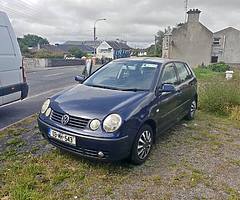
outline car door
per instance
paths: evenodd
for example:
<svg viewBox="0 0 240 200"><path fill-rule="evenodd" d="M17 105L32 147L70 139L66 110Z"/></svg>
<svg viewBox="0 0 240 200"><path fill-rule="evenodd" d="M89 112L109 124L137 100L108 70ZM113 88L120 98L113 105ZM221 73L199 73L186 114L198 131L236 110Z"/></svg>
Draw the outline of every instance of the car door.
<svg viewBox="0 0 240 200"><path fill-rule="evenodd" d="M187 114L189 106L190 106L192 98L193 98L193 87L195 80L191 72L187 67L185 63L181 62L174 62L174 63L176 67L178 78L179 79L178 83L176 87L179 92L178 99L178 100L180 103L179 111L181 116L185 116Z"/></svg>
<svg viewBox="0 0 240 200"><path fill-rule="evenodd" d="M178 109L177 111L178 103L178 91L171 93L164 93L166 92L160 93L156 92L157 94L157 98L156 111L158 126L158 131L160 132L167 129L172 124L176 121L178 114ZM158 85L158 89L162 88L163 84L171 84L176 85L178 81L176 70L174 63L168 63L163 67L162 71Z"/></svg>

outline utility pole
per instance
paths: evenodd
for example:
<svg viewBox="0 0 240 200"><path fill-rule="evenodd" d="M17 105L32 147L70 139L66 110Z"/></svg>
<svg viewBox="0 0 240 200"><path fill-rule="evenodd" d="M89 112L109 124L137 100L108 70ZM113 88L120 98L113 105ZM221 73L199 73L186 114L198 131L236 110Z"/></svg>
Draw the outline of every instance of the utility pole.
<svg viewBox="0 0 240 200"><path fill-rule="evenodd" d="M94 56L96 56L96 39L97 41L96 32L96 23L99 21L104 21L107 19L103 18L102 18L95 20L94 25L94 39L93 37L94 41L93 39L94 43Z"/></svg>
<svg viewBox="0 0 240 200"><path fill-rule="evenodd" d="M188 5L189 1L188 3L189 0L184 0L185 6L185 14L184 12L185 20L185 24L187 21L187 17Z"/></svg>

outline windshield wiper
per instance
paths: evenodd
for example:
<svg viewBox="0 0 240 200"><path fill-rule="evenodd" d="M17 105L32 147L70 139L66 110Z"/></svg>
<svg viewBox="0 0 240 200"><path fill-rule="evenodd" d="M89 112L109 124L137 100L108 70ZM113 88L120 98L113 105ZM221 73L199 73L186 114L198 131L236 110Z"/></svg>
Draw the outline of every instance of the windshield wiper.
<svg viewBox="0 0 240 200"><path fill-rule="evenodd" d="M135 91L133 92L142 91L149 91L145 89L131 88L129 89L120 89L123 91Z"/></svg>
<svg viewBox="0 0 240 200"><path fill-rule="evenodd" d="M93 85L90 84L86 86L95 87L106 89L118 90L120 89L112 87L100 85Z"/></svg>

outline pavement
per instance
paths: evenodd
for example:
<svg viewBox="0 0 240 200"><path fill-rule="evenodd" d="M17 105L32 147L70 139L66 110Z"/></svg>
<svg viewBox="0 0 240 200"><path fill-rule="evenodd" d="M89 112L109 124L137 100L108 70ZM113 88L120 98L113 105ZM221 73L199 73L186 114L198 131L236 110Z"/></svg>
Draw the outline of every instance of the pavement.
<svg viewBox="0 0 240 200"><path fill-rule="evenodd" d="M32 115L39 112L43 102L49 97L60 91L65 89L70 88L78 84L74 79L75 76L81 74L82 70L83 70L83 66L68 66L64 67L60 67L41 69L40 70L36 69L27 71L27 81L29 85L29 93L27 98L22 101L15 102L2 107L0 107L0 131L7 127Z"/></svg>

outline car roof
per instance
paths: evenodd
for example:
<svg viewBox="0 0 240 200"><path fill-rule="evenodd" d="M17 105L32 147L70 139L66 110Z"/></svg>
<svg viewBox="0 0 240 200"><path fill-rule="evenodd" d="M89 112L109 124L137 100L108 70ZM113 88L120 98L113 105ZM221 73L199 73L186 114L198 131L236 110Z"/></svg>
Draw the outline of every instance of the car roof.
<svg viewBox="0 0 240 200"><path fill-rule="evenodd" d="M146 61L159 63L163 64L169 62L184 62L179 60L170 59L155 57L132 57L130 58L122 58L115 60L116 62L121 61Z"/></svg>

